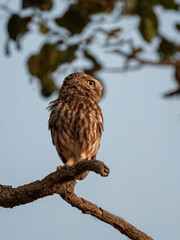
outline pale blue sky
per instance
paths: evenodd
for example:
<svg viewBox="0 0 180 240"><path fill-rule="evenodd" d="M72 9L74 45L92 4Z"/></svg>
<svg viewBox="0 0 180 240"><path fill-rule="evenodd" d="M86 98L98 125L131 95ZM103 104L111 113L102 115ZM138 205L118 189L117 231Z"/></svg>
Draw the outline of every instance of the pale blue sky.
<svg viewBox="0 0 180 240"><path fill-rule="evenodd" d="M102 72L98 74L106 85L106 96L100 103L104 116L105 126L98 158L106 163L110 170L109 177L103 178L93 173L89 174L85 180L77 183L76 193L110 212L123 218L155 239L164 240L172 239L176 240L180 239L179 227L180 219L180 176L179 172L180 166L180 99L176 98L168 99L163 99L161 94L176 87L173 81L173 69L169 67L161 67L146 67L140 71L115 74ZM39 93L36 81L30 82L24 62L24 58L32 51L36 51L39 36L25 37L22 52L16 52L13 45L11 48L13 53L10 58L4 57L2 47L5 40L4 32L0 28L0 55L1 69L0 73L1 83L0 106L1 113L0 122L0 153L1 157L0 166L0 184L18 186L42 178L54 170L61 164L51 140L47 125L49 113L46 109L49 102L56 97L55 95L48 99L42 98ZM104 223L88 215L84 215L78 210L70 206L58 196L54 195L23 206L8 209L0 208L0 231L2 240L25 240L73 239L85 240L96 239L127 239L116 230ZM117 65L117 59L106 55L103 59L106 63L111 62L112 66ZM167 22L173 20L173 11ZM63 81L63 76L59 76L59 83ZM126 21L122 24L127 24L131 30L131 26ZM139 36L134 35L138 42Z"/></svg>

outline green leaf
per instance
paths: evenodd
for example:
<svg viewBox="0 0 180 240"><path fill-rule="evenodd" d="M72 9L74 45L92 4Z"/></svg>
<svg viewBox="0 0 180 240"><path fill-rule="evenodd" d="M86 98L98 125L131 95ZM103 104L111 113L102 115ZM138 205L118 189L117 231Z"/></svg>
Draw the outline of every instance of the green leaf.
<svg viewBox="0 0 180 240"><path fill-rule="evenodd" d="M53 5L53 1L51 0L22 0L22 8L23 8L36 7L43 11L45 10L49 10L51 9Z"/></svg>
<svg viewBox="0 0 180 240"><path fill-rule="evenodd" d="M180 30L180 24L178 22L176 25L176 28L179 32Z"/></svg>
<svg viewBox="0 0 180 240"><path fill-rule="evenodd" d="M47 27L43 24L39 24L39 31L43 34L45 34L49 32L49 28Z"/></svg>
<svg viewBox="0 0 180 240"><path fill-rule="evenodd" d="M116 1L112 1L110 2L106 0L102 1L90 1L88 2L81 0L76 4L71 4L69 8L65 13L63 17L57 18L56 17L55 21L60 27L64 27L65 28L71 32L71 34L76 34L82 32L86 25L91 21L90 19L90 15L101 12L111 12L113 9L114 5Z"/></svg>
<svg viewBox="0 0 180 240"><path fill-rule="evenodd" d="M40 52L40 56L43 68L44 68L44 71L50 71L50 72L54 71L58 67L60 60L59 61L60 57L60 51L58 50L56 45L54 44L45 44L42 48Z"/></svg>
<svg viewBox="0 0 180 240"><path fill-rule="evenodd" d="M28 17L22 18L18 15L16 14L12 14L10 18L7 25L7 29L9 36L9 38L15 41L18 41L25 33L29 31L28 26L29 22L31 21L31 17Z"/></svg>
<svg viewBox="0 0 180 240"><path fill-rule="evenodd" d="M54 71L56 71L59 66L65 63L69 63L72 62L75 58L75 54L78 47L78 45L74 45L67 47L67 49L63 51L59 50L58 49L58 45L54 44L44 44L40 51L37 55L32 55L28 60L27 64L30 74L38 78L40 82L42 89L42 95L46 97L47 97L57 90L57 89L56 85L52 76L51 76Z"/></svg>
<svg viewBox="0 0 180 240"><path fill-rule="evenodd" d="M145 17L142 17L139 24L139 31L140 31L142 36L147 42L151 42L152 39L157 35L158 27L158 21L156 16L153 11L152 12L148 12L150 13Z"/></svg>
<svg viewBox="0 0 180 240"><path fill-rule="evenodd" d="M159 46L158 50L156 50L160 53L160 57L163 59L170 59L171 56L176 52L177 48L177 45L176 47L175 43L172 42L167 40L168 39L163 38L160 43Z"/></svg>
<svg viewBox="0 0 180 240"><path fill-rule="evenodd" d="M41 92L44 97L49 97L53 92L58 91L58 89L54 82L54 79L47 74L48 75L45 75L41 76L40 80L41 88Z"/></svg>
<svg viewBox="0 0 180 240"><path fill-rule="evenodd" d="M126 0L126 14L137 14L137 12L138 0Z"/></svg>
<svg viewBox="0 0 180 240"><path fill-rule="evenodd" d="M44 44L40 51L37 55L34 55L29 58L28 63L29 72L33 75L38 77L45 73L49 72L54 72L61 64L65 63L69 62L68 63L72 62L75 58L75 50L76 52L78 46L76 45L69 46L66 50L62 51L57 49L57 48L56 44Z"/></svg>
<svg viewBox="0 0 180 240"><path fill-rule="evenodd" d="M150 42L151 42L153 38L157 35L158 27L158 20L153 10L153 4L155 0L150 0L152 1L146 0L127 0L127 13L130 14L135 14L139 15L140 19L139 26L139 30L141 34L145 41Z"/></svg>
<svg viewBox="0 0 180 240"><path fill-rule="evenodd" d="M145 17L146 16L142 14L148 14L149 9L151 10L154 5L161 5L164 9L168 9L168 10L172 9L175 10L179 10L179 4L177 3L173 0L126 0L126 14L137 14Z"/></svg>
<svg viewBox="0 0 180 240"><path fill-rule="evenodd" d="M170 9L177 10L179 9L179 4L178 4L173 0L154 0L151 2L155 5L160 5L164 8L170 10Z"/></svg>
<svg viewBox="0 0 180 240"><path fill-rule="evenodd" d="M70 63L76 58L75 54L77 49L78 49L78 44L73 45L69 46L66 50L60 52L61 56L61 64L66 63Z"/></svg>
<svg viewBox="0 0 180 240"><path fill-rule="evenodd" d="M28 63L29 72L33 75L39 77L44 74L48 72L52 72L55 71L59 64L59 56L60 54L55 45L51 44L45 44L37 55L32 55L29 59L27 65Z"/></svg>
<svg viewBox="0 0 180 240"><path fill-rule="evenodd" d="M29 71L31 74L31 75L36 76L42 75L41 74L42 70L41 67L41 63L40 56L38 55L32 55L28 60L27 64Z"/></svg>
<svg viewBox="0 0 180 240"><path fill-rule="evenodd" d="M177 65L175 72L175 78L177 83L180 89L180 67L178 66Z"/></svg>
<svg viewBox="0 0 180 240"><path fill-rule="evenodd" d="M84 10L80 8L79 4L76 5L72 4L69 9L64 15L65 16L55 19L55 21L59 26L64 27L68 30L73 34L80 33L84 28L90 20L89 17L86 12L82 11Z"/></svg>

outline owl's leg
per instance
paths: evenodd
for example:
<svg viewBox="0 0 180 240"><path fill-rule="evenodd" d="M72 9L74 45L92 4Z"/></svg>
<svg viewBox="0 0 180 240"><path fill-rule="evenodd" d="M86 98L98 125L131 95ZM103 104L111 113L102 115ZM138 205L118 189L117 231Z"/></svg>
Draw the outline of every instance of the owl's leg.
<svg viewBox="0 0 180 240"><path fill-rule="evenodd" d="M88 175L89 171L86 171L75 178L78 180L82 180ZM84 160L89 160L86 154L87 153L81 153L80 158L79 157L78 162Z"/></svg>
<svg viewBox="0 0 180 240"><path fill-rule="evenodd" d="M85 153L81 153L80 157L81 158L77 161L88 160L88 158Z"/></svg>
<svg viewBox="0 0 180 240"><path fill-rule="evenodd" d="M64 168L64 165L61 165L57 167L57 171L61 171L62 168Z"/></svg>
<svg viewBox="0 0 180 240"><path fill-rule="evenodd" d="M75 164L75 162L74 158L70 158L65 165L67 166L65 167L70 167Z"/></svg>
<svg viewBox="0 0 180 240"><path fill-rule="evenodd" d="M63 167L64 169L64 166L67 168L68 168L75 164L75 161L73 157L69 158L67 162L66 161L65 165L62 166L58 166L57 169L58 170L60 171Z"/></svg>
<svg viewBox="0 0 180 240"><path fill-rule="evenodd" d="M76 177L76 180L82 180L88 175L89 171L87 171L85 172L80 175Z"/></svg>

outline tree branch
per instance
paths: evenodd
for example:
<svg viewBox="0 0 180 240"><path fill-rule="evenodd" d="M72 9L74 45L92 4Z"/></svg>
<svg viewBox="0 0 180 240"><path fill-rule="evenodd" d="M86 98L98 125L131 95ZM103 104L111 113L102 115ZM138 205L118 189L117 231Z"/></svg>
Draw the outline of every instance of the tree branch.
<svg viewBox="0 0 180 240"><path fill-rule="evenodd" d="M175 66L179 67L180 65L180 61L178 60L174 61L170 60L162 60L156 61L145 59L143 59L137 56L136 52L133 52L129 54L119 49L115 49L114 51L113 49L113 52L123 56L127 58L128 59L133 59L140 63L139 64L159 66L159 65L166 66L166 65L171 66Z"/></svg>
<svg viewBox="0 0 180 240"><path fill-rule="evenodd" d="M91 160L89 161L85 160L79 162L71 167L62 166L60 169L50 174L41 180L36 181L25 185L14 188L11 186L0 185L0 206L7 208L11 208L20 205L25 204L55 193L60 195L63 199L72 205L80 210L85 214L89 214L109 224L131 239L142 240L153 240L149 236L137 229L123 219L110 213L106 211L94 204L84 199L77 196L74 192L74 188L76 184L76 177L86 171L93 171L98 174L102 176L108 176L109 170L107 166L103 162L96 160Z"/></svg>
<svg viewBox="0 0 180 240"><path fill-rule="evenodd" d="M138 240L152 240L152 238L151 238L144 233L139 230L124 220L124 219L114 215L108 212L94 204L84 199L77 196L74 192L75 182L69 182L60 186L59 191L58 191L62 198L69 203L74 207L78 208L80 210L85 214L89 214L99 219L100 220L109 224L125 235L131 239Z"/></svg>
<svg viewBox="0 0 180 240"><path fill-rule="evenodd" d="M0 185L0 206L7 208L13 208L13 207L28 203L47 196L56 193L56 189L53 186L57 183L61 184L67 182L71 180L75 180L76 177L82 173L87 170L89 171L93 171L99 174L101 174L101 176L108 176L109 170L105 165L103 162L95 160L88 161L84 160L71 167L67 168L63 166L58 170L50 174L41 180L38 180L28 184L14 188L11 186Z"/></svg>

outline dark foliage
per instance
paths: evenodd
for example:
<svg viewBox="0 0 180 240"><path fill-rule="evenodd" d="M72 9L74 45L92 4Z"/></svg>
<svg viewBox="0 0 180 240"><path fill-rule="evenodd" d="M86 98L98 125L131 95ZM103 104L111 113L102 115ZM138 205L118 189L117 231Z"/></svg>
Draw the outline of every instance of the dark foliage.
<svg viewBox="0 0 180 240"><path fill-rule="evenodd" d="M37 53L30 56L27 62L27 65L30 75L39 80L41 88L41 92L43 96L47 97L59 89L55 81L54 74L58 69L64 66L71 67L74 61L80 58L87 59L90 64L90 68L82 67L81 71L88 73L92 75L96 76L97 72L105 68L98 58L97 54L92 52L90 46L92 50L97 33L101 33L104 37L105 41L102 45L107 47L111 47L111 40L113 40L114 48L110 48L111 53L118 52L125 60L125 66L128 71L132 59L137 62L137 66L145 64L162 65L167 64L175 68L175 78L178 83L178 88L175 93L179 95L179 75L180 63L179 58L180 46L177 42L168 39L168 33L163 37L159 30L160 26L159 17L155 8L160 5L166 11L174 11L178 12L180 8L179 4L174 0L79 0L73 3L66 1L67 7L65 11L59 10L59 14L53 15L53 11L56 7L56 2L52 0L22 0L19 12L14 12L8 6L0 4L0 9L8 12L9 16L6 27L8 38L5 46L6 54L10 54L9 44L13 41L16 45L17 49L21 49L21 40L27 34L32 32L32 26L36 25L40 33L44 35L45 40L42 44L41 48ZM124 35L120 28L105 28L102 21L102 27L85 34L90 25L95 23L94 15L105 16L111 17L114 11L118 12L116 21L127 16L131 17L138 16L139 22L137 29L142 38L142 46L134 47L133 41L124 40ZM150 44L154 38L159 38L159 45L156 50L157 62L152 63L144 60L139 61L139 53L145 53L143 46L143 42ZM124 41L129 44L129 53L124 52ZM180 31L180 23L178 22L173 26L176 31ZM174 94L166 94L166 96L171 96Z"/></svg>

